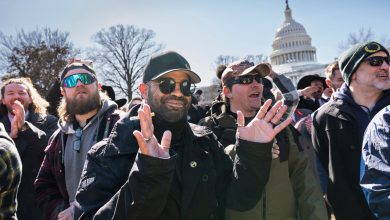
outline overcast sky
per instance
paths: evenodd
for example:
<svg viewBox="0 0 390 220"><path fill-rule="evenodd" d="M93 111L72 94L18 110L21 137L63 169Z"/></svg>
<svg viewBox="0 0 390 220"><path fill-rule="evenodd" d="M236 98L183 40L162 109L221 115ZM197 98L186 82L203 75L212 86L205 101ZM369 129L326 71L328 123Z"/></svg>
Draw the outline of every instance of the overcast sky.
<svg viewBox="0 0 390 220"><path fill-rule="evenodd" d="M117 24L132 25L153 30L156 34L156 41L165 45L165 50L176 50L187 58L195 72L199 73L202 78L202 85L208 85L215 73L215 61L217 56L222 55L244 56L250 54L263 54L268 56L272 50L271 46L277 29L282 23L284 19L285 0L244 0L240 1L222 0L94 0L0 0L0 30L7 34L15 34L17 30L24 29L28 31L47 26L48 27L70 33L70 39L76 47L83 48L91 45L91 36L100 30ZM305 27L307 32L312 38L312 45L317 48L318 63L329 63L340 54L338 47L340 42L346 39L349 33L356 32L362 27L371 28L376 35L378 40L384 36L390 37L389 17L390 9L390 1L386 0L365 1L347 0L290 0L289 3L294 19Z"/></svg>

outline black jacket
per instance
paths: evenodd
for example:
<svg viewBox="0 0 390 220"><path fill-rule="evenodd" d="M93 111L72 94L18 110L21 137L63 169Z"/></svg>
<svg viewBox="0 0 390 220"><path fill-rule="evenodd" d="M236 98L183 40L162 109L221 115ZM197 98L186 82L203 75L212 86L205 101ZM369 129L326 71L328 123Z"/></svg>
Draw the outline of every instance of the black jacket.
<svg viewBox="0 0 390 220"><path fill-rule="evenodd" d="M326 170L329 176L329 180L327 192L328 199L333 208L337 220L351 219L358 220L364 220L375 219L368 207L359 184L359 178L362 142L364 129L375 114L381 109L390 103L389 91L385 91L384 94L370 113L365 113L353 100L348 89L344 86L335 94L335 98L331 100L315 112L313 117L312 136L313 144L322 165Z"/></svg>
<svg viewBox="0 0 390 220"><path fill-rule="evenodd" d="M138 145L132 134L132 130L139 129L139 121L125 117L118 122L112 132L109 139L99 143L89 152L76 198L76 218L82 215L80 219L212 219L223 219L224 211L226 206L239 211L242 203L251 203L255 205L261 195L268 178L271 159L271 143L261 144L240 140L237 149L237 156L233 163L223 151L223 147L218 142L212 132L205 127L186 123L184 130L185 143L183 151L177 153L176 163L182 166L174 166L172 160L165 160L153 158L138 154ZM151 164L147 162L156 164L143 169L138 169L140 164ZM143 161L136 159L137 155ZM134 110L128 114L134 114Z"/></svg>
<svg viewBox="0 0 390 220"><path fill-rule="evenodd" d="M43 115L30 111L28 116L25 121L26 121L27 129L18 133L18 137L14 141L20 155L23 167L22 172L22 178L18 193L18 204L17 215L19 220L28 219L41 219L41 214L35 200L34 182L44 157L44 150L48 143L49 138L57 128L57 118L51 115ZM11 123L6 113L0 120L4 125L7 132L9 133L11 129Z"/></svg>

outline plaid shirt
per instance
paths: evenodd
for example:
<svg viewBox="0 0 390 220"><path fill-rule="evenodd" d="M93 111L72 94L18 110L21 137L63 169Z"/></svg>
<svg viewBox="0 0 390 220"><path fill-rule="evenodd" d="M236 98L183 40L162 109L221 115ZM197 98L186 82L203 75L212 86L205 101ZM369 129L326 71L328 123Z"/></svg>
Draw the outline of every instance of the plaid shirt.
<svg viewBox="0 0 390 220"><path fill-rule="evenodd" d="M16 198L19 186L21 179L22 165L20 157L13 141L8 137L2 124L0 122L0 187L0 219L3 220L13 219L17 219L16 215L17 203Z"/></svg>

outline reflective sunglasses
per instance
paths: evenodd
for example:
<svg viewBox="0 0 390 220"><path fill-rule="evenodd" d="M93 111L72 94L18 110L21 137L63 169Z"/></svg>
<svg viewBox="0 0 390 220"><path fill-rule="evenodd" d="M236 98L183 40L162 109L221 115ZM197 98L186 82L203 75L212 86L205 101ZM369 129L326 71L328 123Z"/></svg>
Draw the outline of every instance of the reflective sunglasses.
<svg viewBox="0 0 390 220"><path fill-rule="evenodd" d="M80 151L81 143L81 138L83 131L81 128L77 128L75 131L75 135L74 133L75 139L73 143L73 149L78 152Z"/></svg>
<svg viewBox="0 0 390 220"><path fill-rule="evenodd" d="M235 84L242 84L246 85L247 84L251 84L255 79L258 83L262 84L262 78L264 78L260 75L243 75L245 76L240 76L232 78L227 79L225 83L228 87L230 87Z"/></svg>
<svg viewBox="0 0 390 220"><path fill-rule="evenodd" d="M159 88L161 92L165 94L169 94L173 92L175 90L176 84L177 83L174 79L166 77L167 78L162 78L155 81L159 84ZM190 80L185 80L179 83L181 93L185 96L191 96L191 84L192 84Z"/></svg>
<svg viewBox="0 0 390 220"><path fill-rule="evenodd" d="M78 73L76 74L75 74L65 77L62 82L62 86L66 88L72 88L76 86L78 81L78 80L85 85L87 85L91 84L97 80L94 77L87 73Z"/></svg>
<svg viewBox="0 0 390 220"><path fill-rule="evenodd" d="M390 59L389 57L377 56L372 56L374 57L369 57L365 59L371 66L381 66L385 61L389 66L390 64Z"/></svg>

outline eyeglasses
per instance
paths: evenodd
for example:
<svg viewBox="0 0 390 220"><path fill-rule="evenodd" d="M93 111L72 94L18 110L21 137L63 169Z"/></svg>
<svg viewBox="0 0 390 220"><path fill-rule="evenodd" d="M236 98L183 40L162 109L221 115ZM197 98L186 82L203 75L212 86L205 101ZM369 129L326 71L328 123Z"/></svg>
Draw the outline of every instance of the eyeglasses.
<svg viewBox="0 0 390 220"><path fill-rule="evenodd" d="M75 131L75 135L74 133L75 139L73 143L73 149L78 152L80 151L81 143L81 137L83 132L81 128L77 128Z"/></svg>
<svg viewBox="0 0 390 220"><path fill-rule="evenodd" d="M174 79L166 77L167 78L162 78L157 80L158 85L159 83L159 88L161 92L165 94L169 94L173 92L175 90L176 84L177 83ZM185 80L179 83L181 93L185 96L191 96L191 81L189 80Z"/></svg>
<svg viewBox="0 0 390 220"><path fill-rule="evenodd" d="M369 57L365 59L371 66L381 66L385 61L389 66L390 64L390 59L389 57L377 56L372 56L374 57Z"/></svg>
<svg viewBox="0 0 390 220"><path fill-rule="evenodd" d="M76 74L75 74L65 77L62 82L62 86L66 88L72 88L76 86L78 80L85 85L87 85L91 84L97 80L94 77L87 73L78 73Z"/></svg>
<svg viewBox="0 0 390 220"><path fill-rule="evenodd" d="M264 78L260 75L243 75L245 76L240 76L232 78L227 79L225 83L228 87L229 87L235 84L242 84L246 85L247 84L251 84L255 79L258 83L262 84L262 78Z"/></svg>

